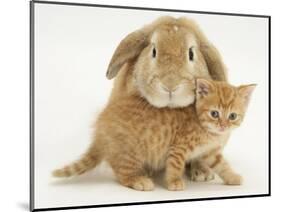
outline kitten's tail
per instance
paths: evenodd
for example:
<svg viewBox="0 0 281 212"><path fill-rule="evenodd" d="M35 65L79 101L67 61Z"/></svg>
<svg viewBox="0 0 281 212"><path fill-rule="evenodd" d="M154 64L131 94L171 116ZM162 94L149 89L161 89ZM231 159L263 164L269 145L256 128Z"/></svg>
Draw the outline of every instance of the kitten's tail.
<svg viewBox="0 0 281 212"><path fill-rule="evenodd" d="M60 169L57 169L52 172L52 175L55 177L68 177L76 175L80 175L94 168L101 162L103 158L103 154L101 150L98 145L93 145L79 160L75 162Z"/></svg>

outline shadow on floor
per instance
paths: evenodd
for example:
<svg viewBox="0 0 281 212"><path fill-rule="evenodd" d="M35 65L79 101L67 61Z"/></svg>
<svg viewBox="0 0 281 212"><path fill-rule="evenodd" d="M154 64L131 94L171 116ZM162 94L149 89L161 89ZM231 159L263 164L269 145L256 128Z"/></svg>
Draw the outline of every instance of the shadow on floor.
<svg viewBox="0 0 281 212"><path fill-rule="evenodd" d="M17 206L21 209L25 211L29 211L30 210L29 205L28 203L24 202L21 202L17 203Z"/></svg>

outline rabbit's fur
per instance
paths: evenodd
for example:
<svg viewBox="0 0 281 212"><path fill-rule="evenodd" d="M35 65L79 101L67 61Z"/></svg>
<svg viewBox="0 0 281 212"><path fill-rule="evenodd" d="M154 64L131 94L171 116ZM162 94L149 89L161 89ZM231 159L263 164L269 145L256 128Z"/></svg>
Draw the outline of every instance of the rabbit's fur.
<svg viewBox="0 0 281 212"><path fill-rule="evenodd" d="M120 42L110 62L106 75L109 80L115 77L114 86L108 104L98 119L96 123L97 128L94 136L95 140L81 160L69 166L54 172L55 176L63 177L83 173L95 167L103 158L101 155L107 147L106 143L112 143L114 139L121 140L125 143L120 150L120 146L105 151L118 155L117 151L134 154L132 147L138 148L137 141L140 137L144 137L147 130L150 131L164 129L163 135L168 134L166 139L171 139L169 129L171 125L176 128L189 123L180 123L183 112L180 108L188 106L194 102L195 78L210 78L220 81L227 81L226 70L219 54L215 47L209 42L196 24L191 20L184 18L161 17L152 23L130 34ZM109 157L108 161L118 174L119 173L118 166L118 157ZM150 158L151 164L146 164L150 167L159 168L163 166ZM157 139L151 138L151 142L158 147ZM196 162L194 167L201 167L200 162ZM106 142L101 142L101 140L106 140ZM136 153L135 157L140 157Z"/></svg>

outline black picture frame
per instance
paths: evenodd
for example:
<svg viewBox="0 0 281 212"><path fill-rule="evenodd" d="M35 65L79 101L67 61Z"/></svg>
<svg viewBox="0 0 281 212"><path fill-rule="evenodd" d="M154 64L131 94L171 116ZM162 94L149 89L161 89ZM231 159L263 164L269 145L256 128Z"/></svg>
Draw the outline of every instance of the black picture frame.
<svg viewBox="0 0 281 212"><path fill-rule="evenodd" d="M39 1L33 0L29 2L30 6L30 59L29 63L30 67L30 104L29 108L30 118L30 145L30 183L29 181L30 189L30 195L29 199L30 203L30 211L47 211L58 210L77 209L81 209L103 207L123 206L138 205L150 204L169 203L174 203L194 201L215 200L242 198L262 197L266 197L271 196L271 16L269 15L246 14L221 12L199 11L187 10L171 9L157 8L135 7L129 6L109 5L82 3L59 2L53 1ZM268 144L269 149L268 156L268 193L261 194L228 196L216 197L201 198L189 199L171 200L159 201L137 202L110 204L91 205L79 206L64 207L36 208L34 206L35 198L34 193L35 189L34 180L34 131L35 127L34 110L35 93L34 86L34 75L35 77L34 63L34 8L36 4L47 4L60 5L77 6L90 7L113 8L129 10L138 10L161 11L172 12L189 13L204 14L215 15L236 16L247 17L264 18L268 20L268 69L269 73L268 90L268 101L269 105L268 114L268 133L269 131Z"/></svg>

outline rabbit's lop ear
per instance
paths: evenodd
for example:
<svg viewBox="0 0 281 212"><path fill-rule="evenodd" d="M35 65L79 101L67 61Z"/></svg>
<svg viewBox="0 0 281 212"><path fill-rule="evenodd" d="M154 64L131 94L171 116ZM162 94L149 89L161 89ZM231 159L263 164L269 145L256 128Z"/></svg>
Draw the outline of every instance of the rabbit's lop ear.
<svg viewBox="0 0 281 212"><path fill-rule="evenodd" d="M107 71L106 76L109 80L115 77L122 66L124 64L129 60L134 58L138 56L147 44L147 38L148 34L144 28L143 29L133 32L126 36L120 43L114 53L111 60Z"/></svg>
<svg viewBox="0 0 281 212"><path fill-rule="evenodd" d="M204 58L207 65L208 69L210 75L213 80L222 81L227 81L227 77L226 68L222 61L222 59L218 51L212 44L208 43L204 43L200 45L200 50L203 55Z"/></svg>
<svg viewBox="0 0 281 212"><path fill-rule="evenodd" d="M222 59L218 51L208 40L200 28L193 20L185 18L186 17L182 17L178 19L186 28L194 32L198 40L200 48L200 52L201 52L203 56L205 61L210 75L213 80L222 81L227 81L227 77L226 68L222 61Z"/></svg>

